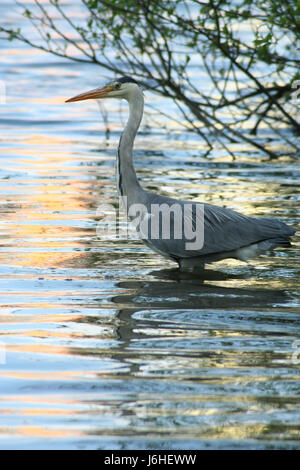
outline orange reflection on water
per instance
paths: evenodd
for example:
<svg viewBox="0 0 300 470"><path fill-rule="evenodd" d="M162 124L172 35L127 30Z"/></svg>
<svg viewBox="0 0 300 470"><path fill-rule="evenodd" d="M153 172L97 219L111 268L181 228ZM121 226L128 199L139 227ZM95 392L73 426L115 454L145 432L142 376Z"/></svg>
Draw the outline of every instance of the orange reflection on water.
<svg viewBox="0 0 300 470"><path fill-rule="evenodd" d="M23 409L18 412L22 415L34 416L35 415L39 416L40 415L50 415L48 416L55 415L71 415L75 414L74 410L60 409L56 409L50 408L52 409L38 408L34 408L30 409Z"/></svg>
<svg viewBox="0 0 300 470"><path fill-rule="evenodd" d="M6 345L6 350L9 351L29 353L38 354L56 354L69 355L70 353L70 348L69 348L62 346L54 345L56 346L44 344L39 343L39 344L24 345L20 344ZM50 336L47 333L46 337ZM33 334L33 332L29 333Z"/></svg>
<svg viewBox="0 0 300 470"><path fill-rule="evenodd" d="M46 438L53 437L57 438L62 437L66 438L67 437L81 436L85 434L77 430L71 429L61 429L54 428L54 429L37 426L23 426L15 428L15 432L24 436L29 437L35 437Z"/></svg>
<svg viewBox="0 0 300 470"><path fill-rule="evenodd" d="M19 159L18 163L25 174L28 168L28 175L18 179L17 186L8 179L5 183L5 195L0 197L0 203L5 197L4 207L8 207L1 214L2 223L1 232L2 246L17 248L16 252L9 250L1 255L5 264L10 263L30 267L53 267L78 258L79 254L73 251L78 247L82 247L82 237L92 237L96 235L96 222L90 221L93 217L89 205L95 203L96 195L99 190L99 183L94 176L95 171L88 166L83 168L84 177L80 176L82 172L79 164L69 165L72 156L68 151L70 147L67 142L59 137L37 134L23 135L20 141L21 147L14 150L28 155L28 160ZM61 248L60 252L51 252L51 248ZM24 252L19 250L24 247ZM63 252L65 246L67 252ZM43 248L43 252L37 249Z"/></svg>

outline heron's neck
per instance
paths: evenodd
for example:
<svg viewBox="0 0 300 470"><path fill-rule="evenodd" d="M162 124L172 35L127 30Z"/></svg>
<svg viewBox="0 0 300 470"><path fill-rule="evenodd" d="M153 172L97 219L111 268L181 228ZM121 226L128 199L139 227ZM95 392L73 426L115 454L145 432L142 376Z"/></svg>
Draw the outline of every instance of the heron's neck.
<svg viewBox="0 0 300 470"><path fill-rule="evenodd" d="M117 183L119 192L122 197L124 196L128 197L126 203L128 208L132 204L139 202L139 196L143 190L138 182L133 163L133 148L134 140L140 124L143 114L143 109L144 101L142 91L138 90L132 94L128 100L129 106L129 118L123 133L120 139L117 158Z"/></svg>

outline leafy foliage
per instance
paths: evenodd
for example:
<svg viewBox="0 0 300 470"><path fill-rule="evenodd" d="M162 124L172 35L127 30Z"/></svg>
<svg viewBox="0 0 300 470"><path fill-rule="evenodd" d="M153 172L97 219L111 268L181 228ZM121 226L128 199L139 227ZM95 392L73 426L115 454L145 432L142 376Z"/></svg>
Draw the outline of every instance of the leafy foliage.
<svg viewBox="0 0 300 470"><path fill-rule="evenodd" d="M297 56L297 43L300 33L300 0L205 0L155 0L151 2L143 0L81 0L84 19L73 20L67 5L59 0L51 0L42 3L36 0L34 7L24 7L23 14L37 29L39 40L27 37L20 29L14 30L0 26L0 30L10 39L17 39L49 52L78 61L95 63L117 74L130 74L146 82L150 88L174 100L177 105L180 123L200 134L211 149L216 140L224 147L228 141L245 142L275 158L275 154L257 133L266 126L287 143L291 153L298 150L296 134L300 131L300 126L296 119L298 103L293 99L294 85L300 79L299 68L300 60ZM201 76L205 73L212 86L204 88L201 83ZM284 132L283 125L296 131L294 135Z"/></svg>

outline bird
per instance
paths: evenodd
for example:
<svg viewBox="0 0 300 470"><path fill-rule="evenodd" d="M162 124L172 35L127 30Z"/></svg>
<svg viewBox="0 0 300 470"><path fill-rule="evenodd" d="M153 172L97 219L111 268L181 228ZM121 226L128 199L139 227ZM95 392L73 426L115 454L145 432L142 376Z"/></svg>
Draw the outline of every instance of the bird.
<svg viewBox="0 0 300 470"><path fill-rule="evenodd" d="M245 262L279 246L287 247L291 246L290 239L295 233L295 229L277 219L273 218L247 216L233 210L204 202L179 200L152 192L147 191L141 186L136 174L133 161L133 153L134 141L143 116L144 104L143 88L137 80L128 76L124 76L113 80L104 86L82 93L66 100L67 103L91 99L125 99L129 106L129 116L125 127L120 139L117 154L117 185L119 194L123 202L128 219L134 222L140 238L149 248L168 259L177 263L180 270L194 271L199 269L203 270L207 264L226 259L231 258Z"/></svg>

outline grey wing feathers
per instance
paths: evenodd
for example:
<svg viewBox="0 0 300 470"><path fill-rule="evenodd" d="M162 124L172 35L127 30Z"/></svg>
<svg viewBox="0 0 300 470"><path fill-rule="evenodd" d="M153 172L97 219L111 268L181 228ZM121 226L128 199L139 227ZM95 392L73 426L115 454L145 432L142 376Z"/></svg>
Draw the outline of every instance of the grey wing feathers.
<svg viewBox="0 0 300 470"><path fill-rule="evenodd" d="M214 253L224 251L229 251L253 244L259 241L277 238L288 238L296 232L290 227L276 219L248 217L234 211L211 205L205 203L204 207L205 241L203 254Z"/></svg>
<svg viewBox="0 0 300 470"><path fill-rule="evenodd" d="M161 196L156 196L150 201L161 204L166 203L170 205L174 204L189 205L190 210L184 211L186 223L186 218L190 218L189 222L192 226L194 230L201 230L204 223L204 244L200 250L187 249L186 244L192 240L186 238L165 240L160 239L156 240L150 240L153 247L167 254L174 258L183 258L196 257L236 250L243 247L265 240L278 238L283 239L287 239L295 233L295 230L278 220L269 218L258 218L245 216L232 210L208 204L204 204L181 201ZM199 213L195 209L195 205L201 205L204 209L204 216L199 217Z"/></svg>

